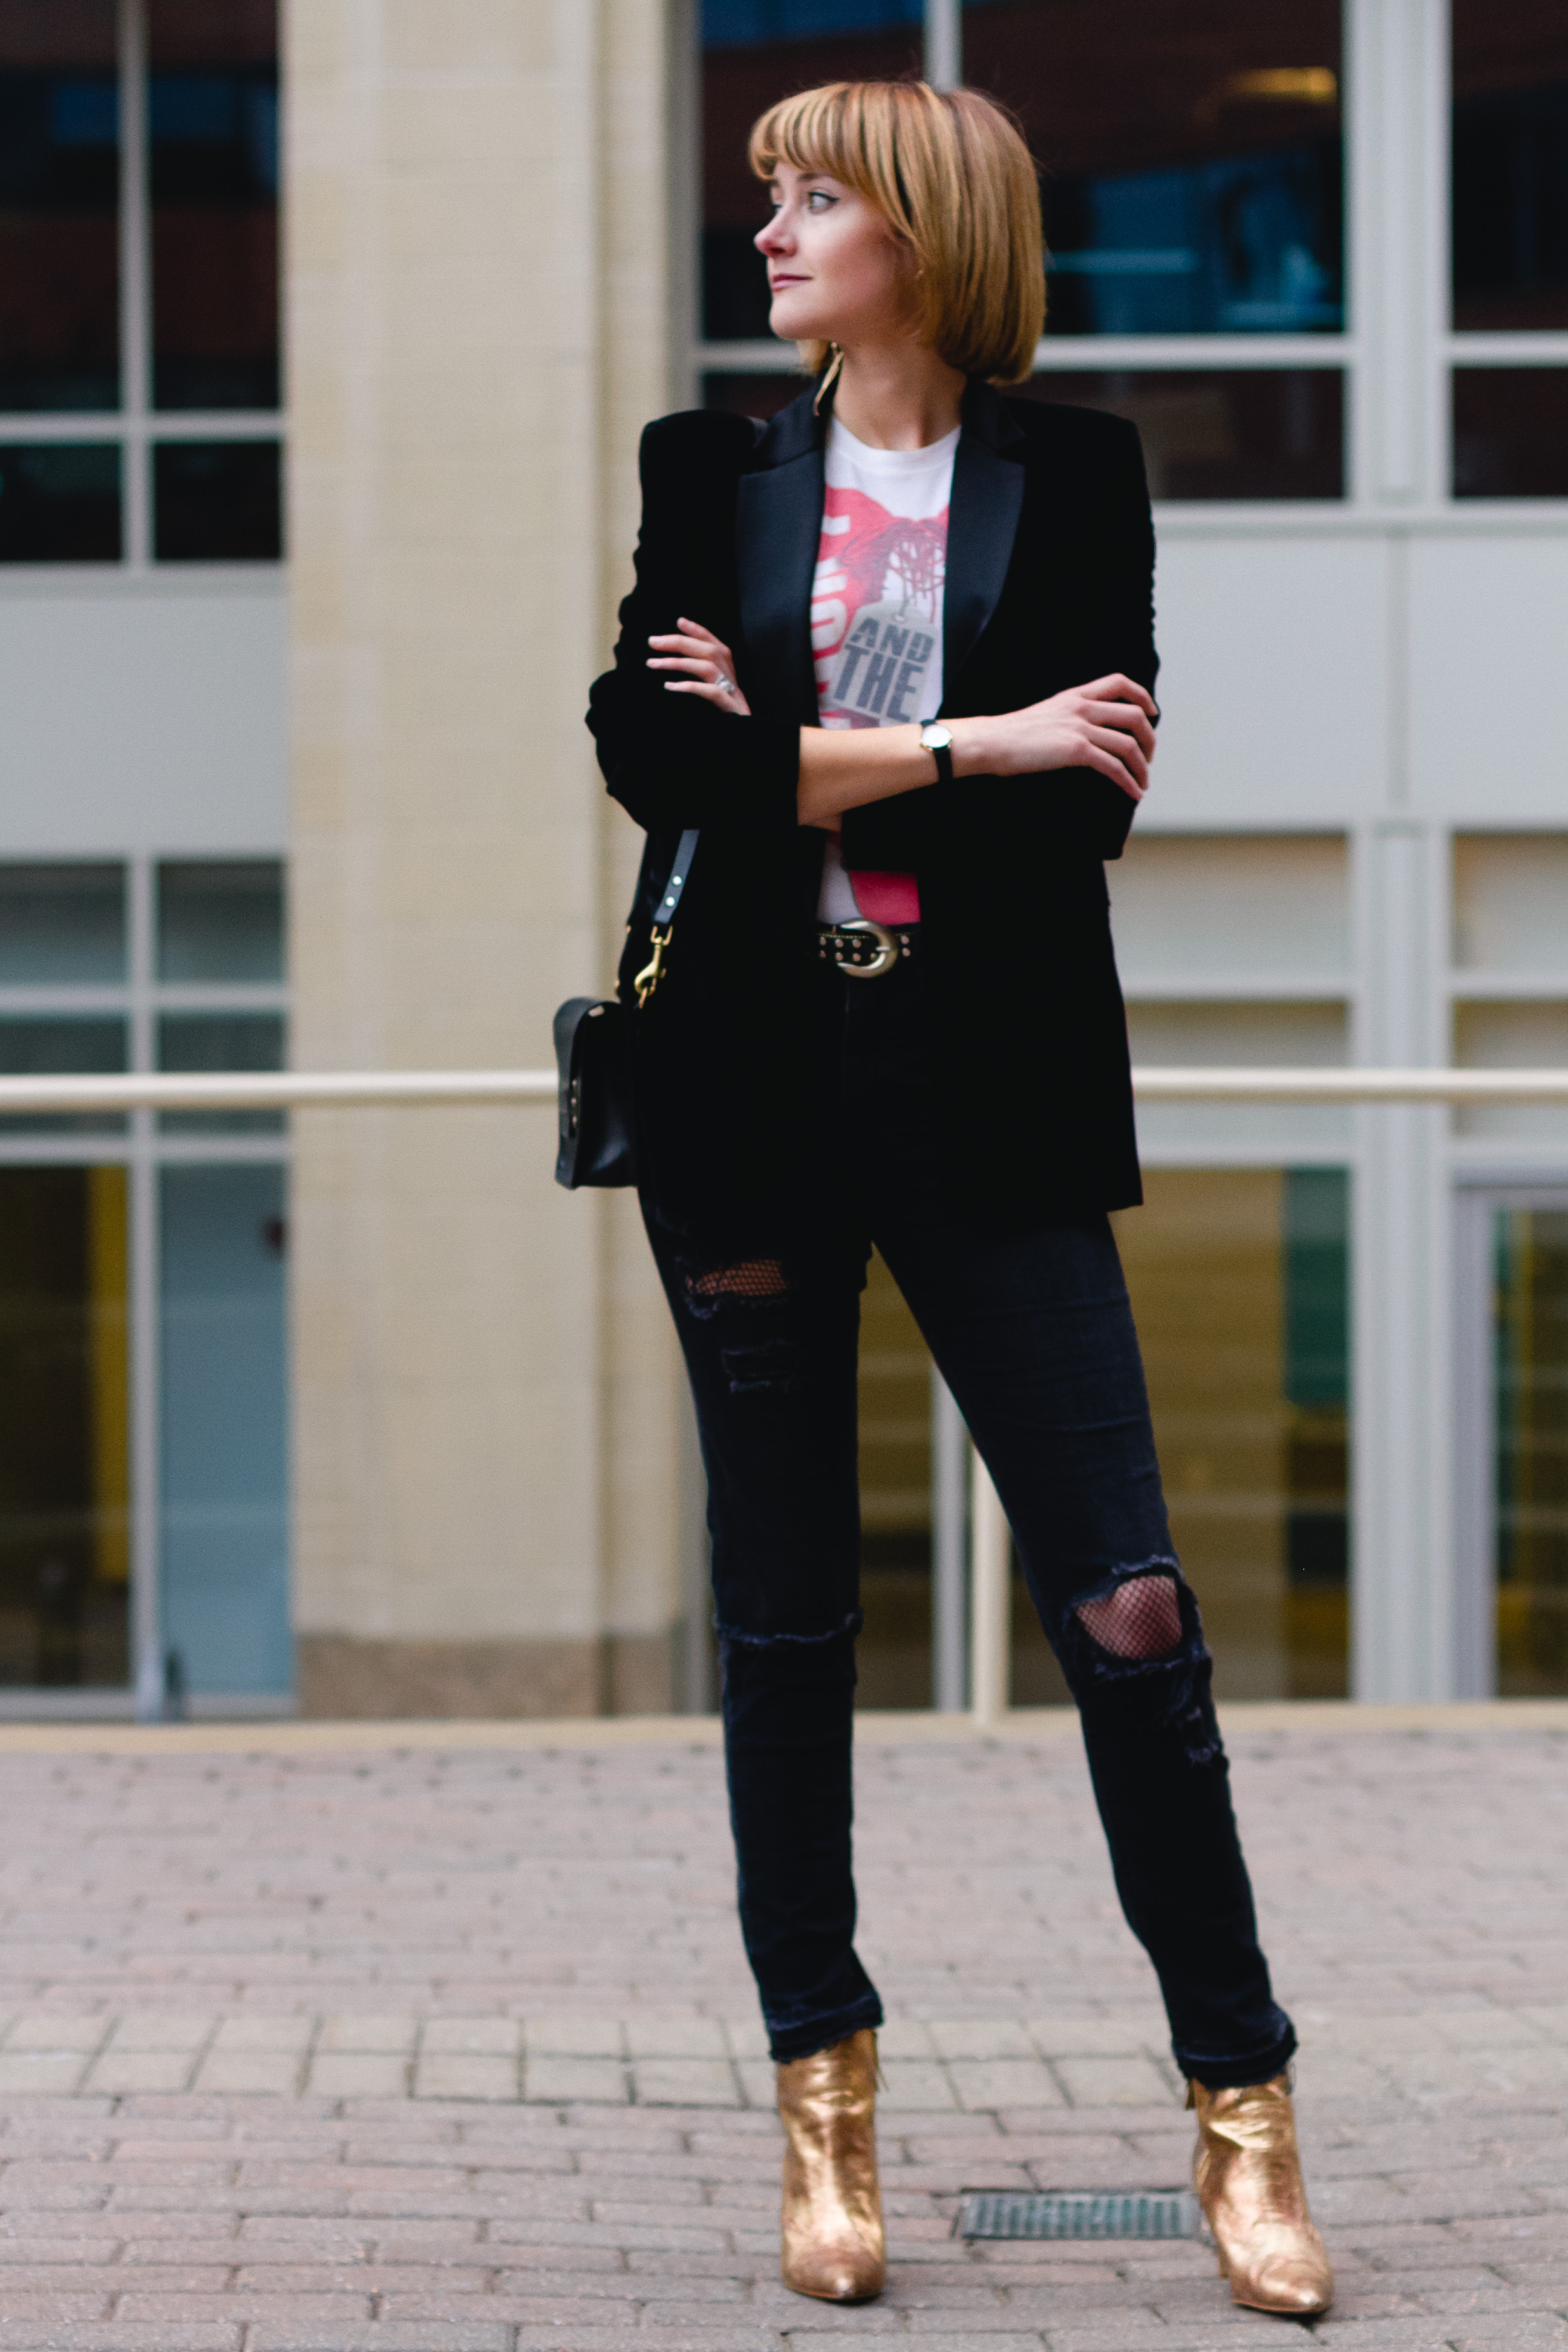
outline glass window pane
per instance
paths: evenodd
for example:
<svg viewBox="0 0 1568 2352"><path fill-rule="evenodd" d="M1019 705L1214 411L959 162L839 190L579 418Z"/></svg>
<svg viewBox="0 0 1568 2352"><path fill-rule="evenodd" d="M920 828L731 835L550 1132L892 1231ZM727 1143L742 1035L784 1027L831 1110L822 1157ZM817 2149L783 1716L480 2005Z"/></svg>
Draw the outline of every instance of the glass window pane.
<svg viewBox="0 0 1568 2352"><path fill-rule="evenodd" d="M0 1019L0 1076L110 1075L128 1068L126 1024L117 1017L47 1014L9 1016ZM0 1133L113 1133L124 1131L124 1119L119 1115L76 1114L57 1116L20 1115L0 1117Z"/></svg>
<svg viewBox="0 0 1568 2352"><path fill-rule="evenodd" d="M1568 1210L1503 1209L1497 1212L1494 1229L1495 1538L1499 1695L1545 1696L1568 1692Z"/></svg>
<svg viewBox="0 0 1568 2352"><path fill-rule="evenodd" d="M115 562L121 558L121 454L112 444L38 445L0 445L0 562Z"/></svg>
<svg viewBox="0 0 1568 2352"><path fill-rule="evenodd" d="M1337 0L1270 0L1245 8L1222 0L971 0L962 13L964 80L1005 99L1020 116L1040 167L1049 261L1047 333L1305 332L1343 328L1340 7Z"/></svg>
<svg viewBox="0 0 1568 2352"><path fill-rule="evenodd" d="M1343 377L1341 370L1289 370L1056 373L1038 374L1019 389L1029 397L1110 410L1136 423L1142 435L1152 498L1173 500L1339 499L1345 495Z"/></svg>
<svg viewBox="0 0 1568 2352"><path fill-rule="evenodd" d="M118 183L119 141L114 0L0 0L0 410L104 410L119 405Z"/></svg>
<svg viewBox="0 0 1568 2352"><path fill-rule="evenodd" d="M118 864L27 864L0 865L0 985L111 984L123 981L126 968L124 868Z"/></svg>
<svg viewBox="0 0 1568 2352"><path fill-rule="evenodd" d="M1348 1607L1349 1183L1343 1170L1152 1170L1146 1171L1146 1205L1114 1220L1140 1330L1175 1546L1202 1605L1222 1697L1336 1696L1347 1693Z"/></svg>
<svg viewBox="0 0 1568 2352"><path fill-rule="evenodd" d="M752 124L768 105L794 91L834 79L893 79L920 68L922 40L921 0L702 0L702 121L703 203L702 333L711 340L767 337L770 303L763 263L751 243L766 218L765 194L746 163L746 142Z"/></svg>
<svg viewBox="0 0 1568 2352"><path fill-rule="evenodd" d="M261 983L281 980L283 973L283 865L274 858L227 861L165 862L157 870L157 978L174 983Z"/></svg>
<svg viewBox="0 0 1568 2352"><path fill-rule="evenodd" d="M1456 369L1453 379L1454 496L1458 498L1568 498L1568 368Z"/></svg>
<svg viewBox="0 0 1568 2352"><path fill-rule="evenodd" d="M1550 0L1453 0L1453 318L1458 331L1568 329L1568 15Z"/></svg>
<svg viewBox="0 0 1568 2352"><path fill-rule="evenodd" d="M126 1171L121 1167L0 1168L0 1685L26 1687L115 1685L128 1678L129 1485Z"/></svg>
<svg viewBox="0 0 1568 2352"><path fill-rule="evenodd" d="M1454 1059L1460 1067L1531 1069L1568 1067L1568 1002L1552 997L1457 1002L1453 1009ZM1462 1106L1453 1113L1453 1130L1458 1136L1487 1138L1540 1150L1558 1160L1568 1141L1568 1105L1516 1103Z"/></svg>
<svg viewBox="0 0 1568 2352"><path fill-rule="evenodd" d="M281 473L279 443L238 441L154 444L153 535L155 558L161 562L278 562L281 556Z"/></svg>
<svg viewBox="0 0 1568 2352"><path fill-rule="evenodd" d="M273 408L279 404L279 98L275 0L150 0L148 108L152 205L154 406L165 409Z"/></svg>
<svg viewBox="0 0 1568 2352"><path fill-rule="evenodd" d="M863 1630L857 1645L858 1707L924 1708L931 1705L931 1359L915 1321L880 1256L873 1255L861 1304L858 1406Z"/></svg>
<svg viewBox="0 0 1568 2352"><path fill-rule="evenodd" d="M275 1071L286 1066L284 1017L281 1013L223 1012L161 1014L158 1024L158 1068L168 1072ZM216 1113L161 1113L159 1126L164 1132L278 1132L284 1125L283 1113L264 1111L234 1111Z"/></svg>
<svg viewBox="0 0 1568 2352"><path fill-rule="evenodd" d="M164 1637L184 1687L199 1694L285 1694L293 1681L289 1597L285 1267L287 1200L285 1171L275 1166L167 1167L161 1173L162 1559Z"/></svg>

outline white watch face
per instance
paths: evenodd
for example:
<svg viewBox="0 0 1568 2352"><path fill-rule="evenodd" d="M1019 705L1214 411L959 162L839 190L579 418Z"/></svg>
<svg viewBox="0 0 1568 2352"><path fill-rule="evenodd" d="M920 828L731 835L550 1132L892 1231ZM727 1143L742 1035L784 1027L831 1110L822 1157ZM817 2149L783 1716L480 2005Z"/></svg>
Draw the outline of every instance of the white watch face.
<svg viewBox="0 0 1568 2352"><path fill-rule="evenodd" d="M934 750L950 748L952 740L950 730L943 725L928 723L922 730L921 740L923 747Z"/></svg>

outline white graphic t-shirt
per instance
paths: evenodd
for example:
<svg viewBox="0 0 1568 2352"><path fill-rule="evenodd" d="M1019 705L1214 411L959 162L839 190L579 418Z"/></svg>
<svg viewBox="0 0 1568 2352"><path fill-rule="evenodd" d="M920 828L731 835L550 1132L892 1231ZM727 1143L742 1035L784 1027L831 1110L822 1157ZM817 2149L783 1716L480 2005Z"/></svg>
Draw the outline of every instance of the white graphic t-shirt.
<svg viewBox="0 0 1568 2352"><path fill-rule="evenodd" d="M825 454L826 496L810 616L821 725L830 728L861 728L930 720L937 715L942 697L942 617L949 506L959 428L927 447L910 451L870 448L834 418L829 425ZM836 833L828 840L817 919L841 922L860 914L891 925L919 920L918 891L913 875L845 871Z"/></svg>

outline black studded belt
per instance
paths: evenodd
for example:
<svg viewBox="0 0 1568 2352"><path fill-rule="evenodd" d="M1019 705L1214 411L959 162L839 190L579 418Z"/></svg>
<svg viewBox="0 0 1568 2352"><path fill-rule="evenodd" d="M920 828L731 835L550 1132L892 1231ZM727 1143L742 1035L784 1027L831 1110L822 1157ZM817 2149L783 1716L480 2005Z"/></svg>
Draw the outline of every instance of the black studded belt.
<svg viewBox="0 0 1568 2352"><path fill-rule="evenodd" d="M885 977L912 954L918 936L918 926L889 928L868 919L862 918L840 923L817 925L818 959L834 963L847 976L865 979Z"/></svg>

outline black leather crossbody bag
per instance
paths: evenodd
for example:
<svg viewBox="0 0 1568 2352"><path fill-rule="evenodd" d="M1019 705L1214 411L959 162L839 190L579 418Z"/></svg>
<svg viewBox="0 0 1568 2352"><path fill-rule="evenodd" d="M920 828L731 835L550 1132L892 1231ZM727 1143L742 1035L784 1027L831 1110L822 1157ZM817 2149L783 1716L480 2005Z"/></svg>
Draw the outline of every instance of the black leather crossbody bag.
<svg viewBox="0 0 1568 2352"><path fill-rule="evenodd" d="M554 1180L565 1188L629 1186L637 1181L631 1051L633 1023L657 989L671 936L673 918L687 883L699 835L695 827L682 833L664 894L655 912L650 937L650 960L635 977L636 1005L577 996L562 1003L553 1019L553 1034L558 1073L558 1148Z"/></svg>

